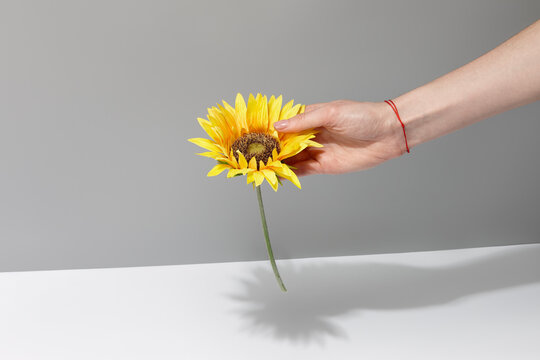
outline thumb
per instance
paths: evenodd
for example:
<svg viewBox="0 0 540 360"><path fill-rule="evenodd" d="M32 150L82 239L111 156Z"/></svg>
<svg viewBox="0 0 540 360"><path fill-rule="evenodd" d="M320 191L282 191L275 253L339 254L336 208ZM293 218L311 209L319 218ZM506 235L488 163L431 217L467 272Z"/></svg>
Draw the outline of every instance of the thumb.
<svg viewBox="0 0 540 360"><path fill-rule="evenodd" d="M323 108L320 108L309 112L305 112L297 115L289 119L279 121L274 124L274 128L278 131L286 133L295 132L299 132L305 130L323 126L327 124L327 115Z"/></svg>

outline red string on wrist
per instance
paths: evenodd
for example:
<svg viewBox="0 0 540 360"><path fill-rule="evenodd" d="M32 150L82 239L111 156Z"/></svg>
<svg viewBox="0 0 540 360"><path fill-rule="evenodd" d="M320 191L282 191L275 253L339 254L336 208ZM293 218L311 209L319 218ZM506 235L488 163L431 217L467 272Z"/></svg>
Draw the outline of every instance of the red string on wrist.
<svg viewBox="0 0 540 360"><path fill-rule="evenodd" d="M386 103L392 108L396 115L402 127L405 141L406 149L407 153L410 153L409 147L408 145L407 138L405 130L405 126L401 119L398 111L396 106L393 101L389 99L390 100L385 100L385 104Z"/></svg>

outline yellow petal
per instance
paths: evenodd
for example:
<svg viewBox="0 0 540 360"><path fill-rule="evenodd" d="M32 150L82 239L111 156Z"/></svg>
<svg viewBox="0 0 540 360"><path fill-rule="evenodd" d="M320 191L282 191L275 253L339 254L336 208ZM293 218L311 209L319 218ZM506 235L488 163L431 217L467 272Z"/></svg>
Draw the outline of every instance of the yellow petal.
<svg viewBox="0 0 540 360"><path fill-rule="evenodd" d="M232 161L230 158L222 157L221 158L217 158L216 160L222 163L226 163L232 168L237 168L237 164L234 157Z"/></svg>
<svg viewBox="0 0 540 360"><path fill-rule="evenodd" d="M302 105L298 104L284 112L282 109L281 115L282 119L288 119L298 114L301 106Z"/></svg>
<svg viewBox="0 0 540 360"><path fill-rule="evenodd" d="M210 177L218 175L222 172L231 167L227 164L217 164L208 172L207 176Z"/></svg>
<svg viewBox="0 0 540 360"><path fill-rule="evenodd" d="M298 136L289 138L281 141L281 150L278 159L282 160L283 159L291 157L297 154L306 148L310 146L315 147L322 147L324 146L310 139L316 136L308 133L307 135Z"/></svg>
<svg viewBox="0 0 540 360"><path fill-rule="evenodd" d="M252 157L249 162L249 168L254 169L252 170L257 170L256 158L254 157Z"/></svg>
<svg viewBox="0 0 540 360"><path fill-rule="evenodd" d="M282 163L281 169L277 170L278 175L285 178L289 180L295 185L299 188L301 189L301 186L299 181L296 175L287 165Z"/></svg>
<svg viewBox="0 0 540 360"><path fill-rule="evenodd" d="M307 143L309 147L319 147L317 148L325 147L323 145L314 141L310 140L308 140Z"/></svg>
<svg viewBox="0 0 540 360"><path fill-rule="evenodd" d="M235 107L236 119L239 124L244 131L249 131L249 128L247 124L246 117L247 109L245 101L243 97L239 92L236 97L235 103Z"/></svg>
<svg viewBox="0 0 540 360"><path fill-rule="evenodd" d="M234 156L233 151L231 148L229 156L229 160L232 162L232 166L235 168L238 168L239 166L239 165L235 157Z"/></svg>
<svg viewBox="0 0 540 360"><path fill-rule="evenodd" d="M280 170L282 169L282 165L281 161L277 160L278 161L273 161L268 163L265 167L265 168L270 169L276 171Z"/></svg>
<svg viewBox="0 0 540 360"><path fill-rule="evenodd" d="M259 92L255 98L251 93L248 99L247 112L247 121L249 129L249 132L257 132L266 133L268 128L268 113L267 100L266 96L262 96Z"/></svg>
<svg viewBox="0 0 540 360"><path fill-rule="evenodd" d="M269 127L267 128L272 132L276 130L274 130L273 124L279 120L279 118L281 107L282 102L282 98L281 94L278 98L274 98L274 96L271 97L268 104L268 117Z"/></svg>
<svg viewBox="0 0 540 360"><path fill-rule="evenodd" d="M210 152L197 153L196 155L204 156L207 157L211 158L216 159L220 157L223 157L223 155L219 153L213 152L210 151Z"/></svg>
<svg viewBox="0 0 540 360"><path fill-rule="evenodd" d="M237 151L237 152L239 156L238 162L241 169L244 169L248 167L247 161L246 160L243 154L238 150Z"/></svg>
<svg viewBox="0 0 540 360"><path fill-rule="evenodd" d="M241 174L245 175L246 171L245 169L231 169L228 171L227 178L235 177L234 176Z"/></svg>
<svg viewBox="0 0 540 360"><path fill-rule="evenodd" d="M256 171L252 172L255 183L255 186L259 186L264 180L264 175L259 171Z"/></svg>
<svg viewBox="0 0 540 360"><path fill-rule="evenodd" d="M278 160L278 154L276 149L275 147L272 151L272 160L274 161Z"/></svg>
<svg viewBox="0 0 540 360"><path fill-rule="evenodd" d="M285 117L288 113L290 109L291 109L294 102L294 100L292 100L285 104L281 110L279 118L279 120L288 119L288 117Z"/></svg>
<svg viewBox="0 0 540 360"><path fill-rule="evenodd" d="M202 138L192 138L187 140L203 148L211 151L220 153L221 152L221 148L214 142L208 139Z"/></svg>
<svg viewBox="0 0 540 360"><path fill-rule="evenodd" d="M307 147L307 145L300 143L292 142L283 147L278 157L279 161L293 156L297 154Z"/></svg>
<svg viewBox="0 0 540 360"><path fill-rule="evenodd" d="M294 172L292 172L292 174L289 179L289 180L293 182L293 184L299 188L300 189L301 189L301 185L298 178Z"/></svg>
<svg viewBox="0 0 540 360"><path fill-rule="evenodd" d="M218 104L218 107L221 112L223 116L231 134L234 138L238 137L240 132L236 121L236 117L233 108L231 113L230 109L226 108ZM228 137L229 140L232 137ZM229 107L230 108L230 104Z"/></svg>
<svg viewBox="0 0 540 360"><path fill-rule="evenodd" d="M218 127L222 132L225 136L226 135L230 136L230 130L226 120L220 109L216 108L217 107L207 108L208 114L208 118L214 127Z"/></svg>
<svg viewBox="0 0 540 360"><path fill-rule="evenodd" d="M258 116L259 127L259 131L265 133L267 132L269 127L268 114L268 106L267 97L265 96L260 96L259 98L258 107L257 112L258 110L257 118Z"/></svg>
<svg viewBox="0 0 540 360"><path fill-rule="evenodd" d="M202 118L197 118L198 121L200 125L207 134L217 143L221 143L222 139L218 132L215 131L211 122Z"/></svg>
<svg viewBox="0 0 540 360"><path fill-rule="evenodd" d="M277 183L273 184L269 182L270 185L275 192L277 192L279 184L280 183Z"/></svg>
<svg viewBox="0 0 540 360"><path fill-rule="evenodd" d="M275 190L277 190L278 180L276 175L274 171L267 169L266 169L261 170L261 171L265 177L274 189Z"/></svg>
<svg viewBox="0 0 540 360"><path fill-rule="evenodd" d="M248 98L247 108L246 115L246 120L248 127L249 131L252 131L252 129L254 125L254 116L256 105L255 99L253 95L254 94L250 94Z"/></svg>

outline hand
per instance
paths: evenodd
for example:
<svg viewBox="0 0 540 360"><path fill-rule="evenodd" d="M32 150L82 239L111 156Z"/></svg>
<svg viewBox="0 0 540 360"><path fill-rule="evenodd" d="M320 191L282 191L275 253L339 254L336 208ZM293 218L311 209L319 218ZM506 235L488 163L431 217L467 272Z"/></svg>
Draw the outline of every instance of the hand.
<svg viewBox="0 0 540 360"><path fill-rule="evenodd" d="M297 132L316 127L319 131L314 140L322 144L323 148L310 147L295 156L285 160L284 162L297 168L294 172L299 176L314 174L338 174L366 169L403 154L406 150L401 126L390 106L383 102L379 103L370 103L340 100L328 103L315 104L307 106L305 112L290 119L281 121L274 124L275 129L280 132Z"/></svg>

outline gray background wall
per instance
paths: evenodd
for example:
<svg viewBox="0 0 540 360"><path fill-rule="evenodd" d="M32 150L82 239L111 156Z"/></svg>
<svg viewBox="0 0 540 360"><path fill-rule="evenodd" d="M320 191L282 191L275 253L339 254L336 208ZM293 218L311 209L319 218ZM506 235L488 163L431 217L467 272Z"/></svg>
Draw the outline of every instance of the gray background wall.
<svg viewBox="0 0 540 360"><path fill-rule="evenodd" d="M232 101L237 91L281 94L305 104L336 99L381 100L399 95L464 64L492 48L540 17L539 0L375 1L27 1L0 1L0 76L0 271L194 263L267 259L255 195L244 179L205 178L213 161L193 155L199 150L186 138L204 136L195 119L206 114L206 108L222 99ZM413 153L364 172L338 176L303 177L301 191L288 184L275 194L265 185L264 196L273 244L278 258L289 258L442 249L536 242L540 241L540 143L540 103L535 103L493 118L414 149Z"/></svg>

